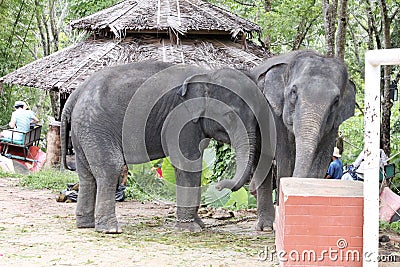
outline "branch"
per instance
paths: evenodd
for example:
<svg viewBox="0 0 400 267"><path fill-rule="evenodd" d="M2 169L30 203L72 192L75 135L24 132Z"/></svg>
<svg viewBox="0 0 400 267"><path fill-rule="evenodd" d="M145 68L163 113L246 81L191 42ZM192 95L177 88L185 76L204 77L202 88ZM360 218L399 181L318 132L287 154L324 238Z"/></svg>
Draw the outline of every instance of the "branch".
<svg viewBox="0 0 400 267"><path fill-rule="evenodd" d="M396 9L390 18L390 22L392 22L400 11L400 7L397 7Z"/></svg>
<svg viewBox="0 0 400 267"><path fill-rule="evenodd" d="M36 51L34 51L28 46L27 45L24 39L18 35L14 36L23 43L21 44L26 47L32 55L35 60L39 59L38 58L35 52Z"/></svg>
<svg viewBox="0 0 400 267"><path fill-rule="evenodd" d="M18 56L17 65L18 67L19 65L22 52L22 46L26 46L26 39L31 28L32 22L33 21L36 10L37 7L35 5L35 9L32 13L30 20L29 19L29 24L26 31L25 32L24 39L23 37L22 42L20 52ZM36 60L36 57L33 53L33 56ZM17 34L17 38L22 38L18 36ZM31 51L29 48L27 49Z"/></svg>
<svg viewBox="0 0 400 267"><path fill-rule="evenodd" d="M350 11L350 12L353 16L356 21L361 28L363 28L367 33L368 31L367 27L364 26L358 18L353 12L354 11Z"/></svg>

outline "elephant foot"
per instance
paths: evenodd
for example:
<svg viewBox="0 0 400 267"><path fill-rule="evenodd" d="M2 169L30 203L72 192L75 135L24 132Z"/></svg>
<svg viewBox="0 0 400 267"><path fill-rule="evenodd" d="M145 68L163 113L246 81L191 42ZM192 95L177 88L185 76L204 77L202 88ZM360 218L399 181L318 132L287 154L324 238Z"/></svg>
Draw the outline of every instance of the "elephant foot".
<svg viewBox="0 0 400 267"><path fill-rule="evenodd" d="M122 233L122 230L118 223L117 219L114 217L107 220L97 220L96 223L95 228L96 232L100 232L106 234L118 234Z"/></svg>
<svg viewBox="0 0 400 267"><path fill-rule="evenodd" d="M196 220L186 221L179 221L178 219L174 227L181 231L197 232L201 232L205 225L202 221L200 225ZM203 226L203 227L201 226L202 224Z"/></svg>
<svg viewBox="0 0 400 267"><path fill-rule="evenodd" d="M93 216L83 216L77 215L76 218L76 222L77 228L94 228L95 226L95 220Z"/></svg>
<svg viewBox="0 0 400 267"><path fill-rule="evenodd" d="M195 224L196 223L203 229L205 228L205 224L204 223L198 215L196 213L194 220Z"/></svg>
<svg viewBox="0 0 400 267"><path fill-rule="evenodd" d="M258 231L272 232L274 228L273 227L273 222L269 220L265 220L259 219L258 220L255 226L255 230Z"/></svg>
<svg viewBox="0 0 400 267"><path fill-rule="evenodd" d="M95 229L97 233L98 232L105 234L120 234L122 233L122 229L119 227L118 222L114 227L106 228L98 226L97 225Z"/></svg>

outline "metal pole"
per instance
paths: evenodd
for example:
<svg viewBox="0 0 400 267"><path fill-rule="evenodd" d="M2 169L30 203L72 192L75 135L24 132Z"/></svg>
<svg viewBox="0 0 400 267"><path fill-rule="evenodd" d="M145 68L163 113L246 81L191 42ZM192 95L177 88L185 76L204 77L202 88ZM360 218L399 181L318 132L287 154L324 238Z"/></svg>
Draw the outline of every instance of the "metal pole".
<svg viewBox="0 0 400 267"><path fill-rule="evenodd" d="M391 65L400 64L400 49L386 49L384 50L377 50L367 51L365 58L365 107L364 130L364 158L365 162L364 185L364 217L363 240L363 266L378 266L378 250L379 228L379 163L380 153L379 154L380 131L380 65Z"/></svg>

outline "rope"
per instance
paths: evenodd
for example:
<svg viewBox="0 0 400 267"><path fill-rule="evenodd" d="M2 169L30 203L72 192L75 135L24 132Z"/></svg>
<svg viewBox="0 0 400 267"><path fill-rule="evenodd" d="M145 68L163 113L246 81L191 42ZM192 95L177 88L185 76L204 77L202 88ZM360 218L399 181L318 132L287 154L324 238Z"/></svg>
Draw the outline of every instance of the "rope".
<svg viewBox="0 0 400 267"><path fill-rule="evenodd" d="M221 223L216 223L209 225L208 225L204 228L210 228L223 226L227 225L236 224L245 221L257 220L257 216L255 215L252 216L248 216L234 220L228 220Z"/></svg>

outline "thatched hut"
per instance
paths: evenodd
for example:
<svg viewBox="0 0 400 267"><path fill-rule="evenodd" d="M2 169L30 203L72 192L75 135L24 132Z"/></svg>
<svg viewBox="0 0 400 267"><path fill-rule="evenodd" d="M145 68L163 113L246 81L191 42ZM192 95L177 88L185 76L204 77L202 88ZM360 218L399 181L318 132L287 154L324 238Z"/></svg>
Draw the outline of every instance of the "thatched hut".
<svg viewBox="0 0 400 267"><path fill-rule="evenodd" d="M90 36L87 40L66 48L51 55L35 61L1 78L0 83L6 83L38 88L59 93L61 110L70 93L93 73L105 67L110 66L152 59L170 62L194 64L211 68L226 66L244 69L252 68L270 55L262 47L254 45L249 39L259 37L261 29L258 25L237 16L224 9L200 0L126 0L109 8L72 22L71 28L86 31ZM53 150L56 158L59 145L55 141L54 145L48 143L48 151Z"/></svg>
<svg viewBox="0 0 400 267"><path fill-rule="evenodd" d="M178 63L186 63L199 65L215 68L223 66L229 66L237 68L251 68L270 55L259 46L254 45L248 38L255 38L259 35L261 30L259 26L235 15L224 9L200 0L127 0L113 6L71 23L72 28L86 31L91 34L88 39L80 43L73 45L51 55L33 62L1 78L0 82L57 91L61 94L64 101L71 92L91 74L105 67L109 66L152 59Z"/></svg>

